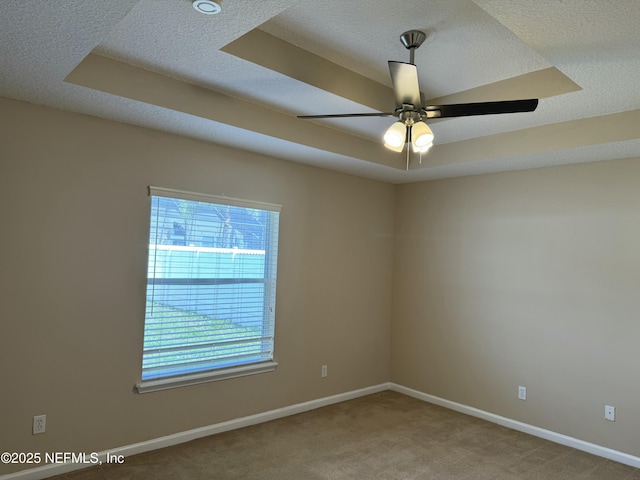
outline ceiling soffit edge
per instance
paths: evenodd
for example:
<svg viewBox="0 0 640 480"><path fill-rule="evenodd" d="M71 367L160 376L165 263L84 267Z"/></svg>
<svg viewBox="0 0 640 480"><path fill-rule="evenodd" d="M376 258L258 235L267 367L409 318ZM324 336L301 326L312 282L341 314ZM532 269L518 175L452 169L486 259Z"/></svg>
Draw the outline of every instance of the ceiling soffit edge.
<svg viewBox="0 0 640 480"><path fill-rule="evenodd" d="M314 148L394 168L404 168L404 164L398 156L384 148L379 142L374 142L310 122L302 122L294 116L282 113L211 90L191 84L96 54L90 54L65 78L66 82L192 115Z"/></svg>

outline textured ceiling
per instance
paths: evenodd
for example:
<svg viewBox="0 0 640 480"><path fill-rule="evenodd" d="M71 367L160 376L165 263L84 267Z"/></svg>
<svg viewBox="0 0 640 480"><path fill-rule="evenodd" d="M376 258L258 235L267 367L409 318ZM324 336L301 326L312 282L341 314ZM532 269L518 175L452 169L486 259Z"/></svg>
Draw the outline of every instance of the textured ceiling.
<svg viewBox="0 0 640 480"><path fill-rule="evenodd" d="M359 1L225 0L220 15L203 15L193 10L190 0L102 0L94 11L83 0L3 0L0 4L0 95L25 101L160 130L393 183L640 156L640 97L637 85L640 74L640 2L633 0L363 0ZM387 60L408 61L409 54L399 41L399 34L408 29L423 29L429 37L415 55L420 85L430 104L531 98L541 98L536 112L438 120L430 123L436 137L434 147L420 159L412 156L406 171L406 156L382 148L381 136L393 120L386 117L304 121L295 115L384 111L394 110Z"/></svg>

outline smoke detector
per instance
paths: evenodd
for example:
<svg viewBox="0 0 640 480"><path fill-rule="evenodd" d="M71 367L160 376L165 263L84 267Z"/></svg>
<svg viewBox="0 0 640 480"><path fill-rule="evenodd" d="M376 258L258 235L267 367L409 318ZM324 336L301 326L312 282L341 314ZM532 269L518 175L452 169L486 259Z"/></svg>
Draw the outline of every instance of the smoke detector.
<svg viewBox="0 0 640 480"><path fill-rule="evenodd" d="M195 10L201 13L210 15L217 14L221 11L222 5L222 0L194 0L192 4Z"/></svg>

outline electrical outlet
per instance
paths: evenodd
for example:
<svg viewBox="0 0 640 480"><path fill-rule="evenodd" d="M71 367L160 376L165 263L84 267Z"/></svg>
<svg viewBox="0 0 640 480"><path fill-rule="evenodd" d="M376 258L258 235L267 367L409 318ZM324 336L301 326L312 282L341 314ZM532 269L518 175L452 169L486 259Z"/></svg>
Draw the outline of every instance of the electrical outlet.
<svg viewBox="0 0 640 480"><path fill-rule="evenodd" d="M324 377L322 378L327 377L327 365L322 365L321 372L321 376Z"/></svg>
<svg viewBox="0 0 640 480"><path fill-rule="evenodd" d="M605 419L611 421L615 421L615 407L613 406L605 405Z"/></svg>
<svg viewBox="0 0 640 480"><path fill-rule="evenodd" d="M518 398L522 400L526 400L527 393L526 391L526 387L524 386L519 386L518 389Z"/></svg>
<svg viewBox="0 0 640 480"><path fill-rule="evenodd" d="M46 415L39 415L33 417L32 432L33 435L38 434L45 433L46 425Z"/></svg>

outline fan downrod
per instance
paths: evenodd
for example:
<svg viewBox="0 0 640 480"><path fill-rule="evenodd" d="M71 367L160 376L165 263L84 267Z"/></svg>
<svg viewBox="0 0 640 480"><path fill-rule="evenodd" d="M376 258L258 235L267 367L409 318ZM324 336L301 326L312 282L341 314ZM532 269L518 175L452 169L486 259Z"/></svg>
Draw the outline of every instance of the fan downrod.
<svg viewBox="0 0 640 480"><path fill-rule="evenodd" d="M428 36L424 32L417 30L410 30L405 32L400 36L400 40L403 45L410 51L410 62L408 63L414 64L414 55L415 49L419 48Z"/></svg>

